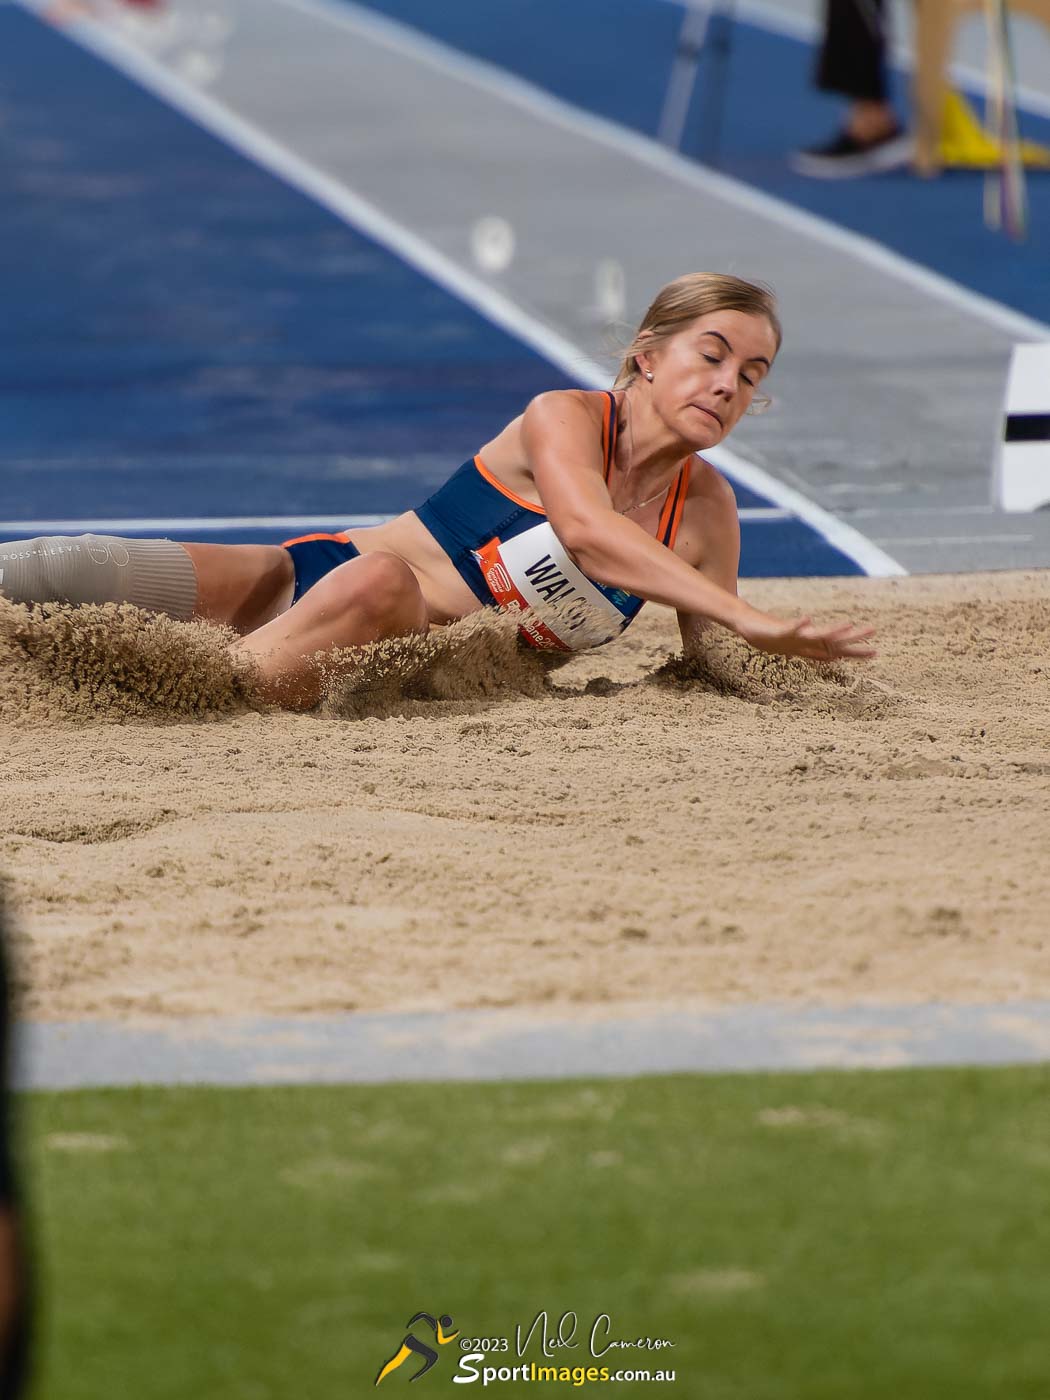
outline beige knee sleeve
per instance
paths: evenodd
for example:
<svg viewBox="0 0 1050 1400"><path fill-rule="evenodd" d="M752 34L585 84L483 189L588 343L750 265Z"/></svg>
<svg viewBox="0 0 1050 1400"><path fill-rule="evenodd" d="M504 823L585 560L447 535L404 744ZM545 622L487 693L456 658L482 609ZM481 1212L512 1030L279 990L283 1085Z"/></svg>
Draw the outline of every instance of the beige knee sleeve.
<svg viewBox="0 0 1050 1400"><path fill-rule="evenodd" d="M197 600L197 583L194 565L183 545L164 539L129 539L90 534L72 537L43 537L0 545L0 593L15 602L29 604L55 601L73 603L128 602L147 610L164 613L181 620L190 619Z"/></svg>

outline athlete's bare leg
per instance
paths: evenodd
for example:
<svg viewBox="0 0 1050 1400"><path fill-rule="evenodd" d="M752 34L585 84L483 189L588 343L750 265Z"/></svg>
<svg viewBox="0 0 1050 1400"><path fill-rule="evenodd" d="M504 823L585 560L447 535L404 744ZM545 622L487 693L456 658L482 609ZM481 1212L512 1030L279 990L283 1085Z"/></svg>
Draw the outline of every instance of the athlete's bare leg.
<svg viewBox="0 0 1050 1400"><path fill-rule="evenodd" d="M310 709L320 698L322 676L316 653L429 630L428 607L413 571L401 558L386 552L371 552L340 565L315 583L296 604L236 643L234 650L256 660L266 699L290 709Z"/></svg>
<svg viewBox="0 0 1050 1400"><path fill-rule="evenodd" d="M186 543L184 547L192 560L197 577L198 593L194 615L208 621L227 623L243 634L249 633L275 618L289 607L294 589L294 568L290 553L278 545L235 545Z"/></svg>

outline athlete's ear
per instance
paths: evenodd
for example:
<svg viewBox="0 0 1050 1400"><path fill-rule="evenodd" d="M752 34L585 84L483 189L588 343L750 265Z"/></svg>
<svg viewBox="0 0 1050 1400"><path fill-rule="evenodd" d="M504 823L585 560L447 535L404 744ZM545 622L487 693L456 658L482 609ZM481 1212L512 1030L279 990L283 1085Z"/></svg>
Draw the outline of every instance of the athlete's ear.
<svg viewBox="0 0 1050 1400"><path fill-rule="evenodd" d="M653 354L649 351L643 350L635 355L635 363L639 374L651 381L653 377ZM637 338L635 343L652 340L652 331L644 331Z"/></svg>

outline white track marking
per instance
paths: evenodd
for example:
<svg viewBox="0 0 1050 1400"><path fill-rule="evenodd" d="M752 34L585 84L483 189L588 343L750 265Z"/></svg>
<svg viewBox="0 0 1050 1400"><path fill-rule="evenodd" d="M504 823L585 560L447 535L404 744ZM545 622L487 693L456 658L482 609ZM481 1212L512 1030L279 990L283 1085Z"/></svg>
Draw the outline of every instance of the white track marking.
<svg viewBox="0 0 1050 1400"><path fill-rule="evenodd" d="M136 518L83 520L66 519L48 520L0 521L0 532L46 534L54 533L63 534L74 532L106 533L124 530L194 530L210 532L234 529L258 528L315 531L363 528L380 524L390 519L391 515L361 515L349 518L344 515L337 518L320 516L294 517L261 516L251 517Z"/></svg>
<svg viewBox="0 0 1050 1400"><path fill-rule="evenodd" d="M801 517L831 544L853 560L868 574L874 576L903 576L907 571L877 544L837 517L826 511L800 492L773 477L761 468L738 456L729 448L718 448L717 464L733 478L758 493L774 499L783 507ZM705 452L705 456L712 457L712 452Z"/></svg>
<svg viewBox="0 0 1050 1400"><path fill-rule="evenodd" d="M751 507L749 508L739 508L738 513L740 521L747 523L768 523L799 518L788 509L781 507Z"/></svg>
<svg viewBox="0 0 1050 1400"><path fill-rule="evenodd" d="M205 517L31 520L14 520L0 521L0 534L66 534L79 532L96 533L149 530L154 531L166 530L212 532L252 528L315 531L367 528L388 522L393 516L377 514L333 517L317 516L295 517ZM752 507L740 509L739 516L742 522L758 524L797 519L789 510L777 507Z"/></svg>
<svg viewBox="0 0 1050 1400"><path fill-rule="evenodd" d="M918 516L924 514L933 514L939 517L953 515L982 515L1001 514L995 507L984 503L959 506L933 506L913 505L909 507L909 516ZM871 518L885 516L888 512L886 506L853 508L850 513L854 517Z"/></svg>
<svg viewBox="0 0 1050 1400"><path fill-rule="evenodd" d="M290 186L312 197L317 203L382 244L578 382L593 388L605 388L609 377L607 369L558 332L538 320L338 180L334 179L212 96L194 88L125 41L91 20L83 20L62 31ZM731 450L718 446L705 454L718 467L797 515L868 574L881 576L905 574L901 565L859 532ZM644 138L635 138L609 122L598 125L648 152L657 152L677 169L692 171L693 167ZM594 120L544 96L541 107L551 104L568 119L590 125ZM316 0L283 0L294 7L331 16L331 7ZM45 0L18 0L30 12L39 13ZM737 192L746 188L718 177L710 177ZM698 182L710 188L707 177ZM813 221L821 229L832 226Z"/></svg>
<svg viewBox="0 0 1050 1400"><path fill-rule="evenodd" d="M956 545L996 543L1015 544L1032 542L1034 536L1025 534L1009 535L990 534L975 537L957 536L917 537L908 537L904 536L885 541L896 547L921 547L943 545Z"/></svg>
<svg viewBox="0 0 1050 1400"><path fill-rule="evenodd" d="M1014 335L1039 339L1050 338L1050 326L971 290L869 239L675 153L651 138L565 102L524 79L347 0L273 0L277 3L358 34L563 128L633 158L684 185L702 190L749 212L825 244L916 288L924 293Z"/></svg>

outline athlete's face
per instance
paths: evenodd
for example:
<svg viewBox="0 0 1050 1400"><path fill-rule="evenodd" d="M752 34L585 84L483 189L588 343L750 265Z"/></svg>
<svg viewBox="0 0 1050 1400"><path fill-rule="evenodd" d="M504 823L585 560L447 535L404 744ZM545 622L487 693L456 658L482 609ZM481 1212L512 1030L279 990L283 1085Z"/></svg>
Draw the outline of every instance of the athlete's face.
<svg viewBox="0 0 1050 1400"><path fill-rule="evenodd" d="M699 317L653 351L637 357L641 369L652 373L652 382L647 381L655 411L672 431L696 450L711 447L726 437L747 409L770 368L776 352L776 341L772 327L766 317L738 311L718 311Z"/></svg>

